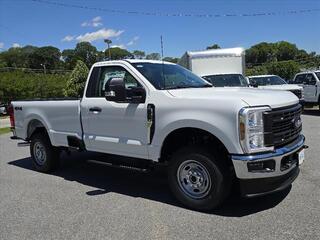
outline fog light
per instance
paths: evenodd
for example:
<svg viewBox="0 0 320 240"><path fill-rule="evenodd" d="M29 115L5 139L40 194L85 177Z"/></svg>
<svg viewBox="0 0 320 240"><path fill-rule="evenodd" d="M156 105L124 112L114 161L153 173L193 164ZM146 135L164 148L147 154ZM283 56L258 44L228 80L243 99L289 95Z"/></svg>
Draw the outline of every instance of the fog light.
<svg viewBox="0 0 320 240"><path fill-rule="evenodd" d="M250 172L271 172L275 170L275 161L273 160L266 160L268 161L252 162L247 164L248 170Z"/></svg>

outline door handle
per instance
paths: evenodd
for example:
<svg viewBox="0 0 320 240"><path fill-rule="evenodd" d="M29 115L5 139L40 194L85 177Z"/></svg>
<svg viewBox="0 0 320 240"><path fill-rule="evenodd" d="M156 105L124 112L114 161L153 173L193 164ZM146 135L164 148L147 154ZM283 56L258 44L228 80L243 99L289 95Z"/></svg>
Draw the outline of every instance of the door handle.
<svg viewBox="0 0 320 240"><path fill-rule="evenodd" d="M98 113L102 111L102 109L98 107L91 107L93 108L89 108L89 111L96 113Z"/></svg>

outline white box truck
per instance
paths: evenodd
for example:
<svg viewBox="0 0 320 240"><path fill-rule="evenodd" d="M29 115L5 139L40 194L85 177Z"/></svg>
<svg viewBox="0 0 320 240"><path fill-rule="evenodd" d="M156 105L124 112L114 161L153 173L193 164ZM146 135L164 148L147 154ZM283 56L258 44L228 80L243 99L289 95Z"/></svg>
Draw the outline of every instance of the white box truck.
<svg viewBox="0 0 320 240"><path fill-rule="evenodd" d="M245 71L245 50L242 48L228 48L226 49L219 49L199 51L188 51L180 58L179 64L187 68L196 74L204 78L215 86L218 87L232 86L239 87L239 86L248 87L248 84L246 80L243 76Z"/></svg>
<svg viewBox="0 0 320 240"><path fill-rule="evenodd" d="M179 64L187 68L197 75L202 76L210 75L215 74L233 74L237 73L240 74L244 74L245 68L245 50L242 48L228 48L224 49L218 49L199 51L188 51L180 58Z"/></svg>

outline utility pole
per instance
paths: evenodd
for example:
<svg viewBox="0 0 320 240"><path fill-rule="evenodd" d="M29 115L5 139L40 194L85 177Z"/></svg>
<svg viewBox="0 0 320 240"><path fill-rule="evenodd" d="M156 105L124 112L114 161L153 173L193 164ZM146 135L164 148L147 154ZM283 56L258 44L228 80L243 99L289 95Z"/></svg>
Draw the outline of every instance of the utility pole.
<svg viewBox="0 0 320 240"><path fill-rule="evenodd" d="M40 91L40 98L44 97L43 96L43 79L41 79L40 81L39 79ZM46 66L44 62L43 64L39 64L43 67L44 73L45 75L46 73Z"/></svg>
<svg viewBox="0 0 320 240"><path fill-rule="evenodd" d="M105 39L104 42L107 43L108 49L109 60L111 60L111 57L110 44L113 42L109 39Z"/></svg>

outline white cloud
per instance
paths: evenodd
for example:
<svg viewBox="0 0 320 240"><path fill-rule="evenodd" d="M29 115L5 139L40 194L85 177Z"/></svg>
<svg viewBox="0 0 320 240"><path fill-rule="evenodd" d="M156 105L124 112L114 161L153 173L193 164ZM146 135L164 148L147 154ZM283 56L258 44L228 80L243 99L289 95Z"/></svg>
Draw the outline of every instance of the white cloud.
<svg viewBox="0 0 320 240"><path fill-rule="evenodd" d="M117 48L126 49L126 46L122 44L118 44L120 45L113 45L109 47L111 48Z"/></svg>
<svg viewBox="0 0 320 240"><path fill-rule="evenodd" d="M139 40L139 37L137 36L135 36L132 40L127 43L127 46L130 46L135 44L135 42Z"/></svg>
<svg viewBox="0 0 320 240"><path fill-rule="evenodd" d="M104 25L100 22L93 22L92 25L94 27L98 27Z"/></svg>
<svg viewBox="0 0 320 240"><path fill-rule="evenodd" d="M14 43L13 45L12 43L12 47L20 47L22 46L18 43Z"/></svg>
<svg viewBox="0 0 320 240"><path fill-rule="evenodd" d="M98 27L103 25L101 21L102 21L102 18L99 16L98 16L94 18L89 21L86 21L81 24L82 27Z"/></svg>
<svg viewBox="0 0 320 240"><path fill-rule="evenodd" d="M94 32L89 32L83 35L80 35L76 37L76 41L77 40L80 42L84 41L91 42L98 40L103 39L109 38L116 37L120 36L124 31L123 30L119 30L109 29L104 28Z"/></svg>
<svg viewBox="0 0 320 240"><path fill-rule="evenodd" d="M75 37L70 35L65 36L61 41L64 42L69 42L73 40L74 40Z"/></svg>
<svg viewBox="0 0 320 240"><path fill-rule="evenodd" d="M102 19L101 16L98 16L94 18L93 17L92 22L101 22Z"/></svg>
<svg viewBox="0 0 320 240"><path fill-rule="evenodd" d="M0 49L4 48L4 43L2 42L0 42Z"/></svg>

